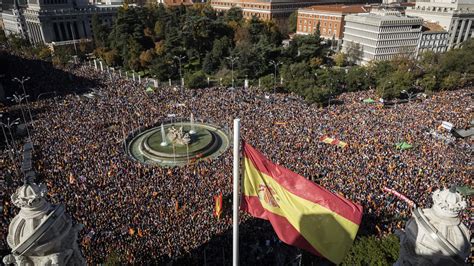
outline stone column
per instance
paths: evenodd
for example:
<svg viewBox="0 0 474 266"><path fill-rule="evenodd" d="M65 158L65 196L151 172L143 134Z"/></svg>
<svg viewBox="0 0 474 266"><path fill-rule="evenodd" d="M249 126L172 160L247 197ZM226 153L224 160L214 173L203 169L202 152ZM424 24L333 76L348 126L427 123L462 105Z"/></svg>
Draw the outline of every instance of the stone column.
<svg viewBox="0 0 474 266"><path fill-rule="evenodd" d="M461 25L461 27L458 33L458 36L456 41L456 45L459 45L457 44L461 43L462 36L464 32L464 27L466 23L466 21L467 20L463 19Z"/></svg>
<svg viewBox="0 0 474 266"><path fill-rule="evenodd" d="M449 49L453 47L454 45L454 40L456 35L458 24L459 26L459 19L456 19L455 23L454 21L454 25L453 29L455 29L449 34L451 34L449 42Z"/></svg>
<svg viewBox="0 0 474 266"><path fill-rule="evenodd" d="M470 31L472 25L472 21L474 20L470 19L469 20L465 33L463 41L464 41L468 40Z"/></svg>

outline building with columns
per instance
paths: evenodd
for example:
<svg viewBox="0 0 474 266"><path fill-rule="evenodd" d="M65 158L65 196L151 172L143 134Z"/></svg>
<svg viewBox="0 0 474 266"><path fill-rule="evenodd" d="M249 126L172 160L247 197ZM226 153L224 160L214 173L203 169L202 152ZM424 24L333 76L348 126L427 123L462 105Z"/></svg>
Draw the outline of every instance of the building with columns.
<svg viewBox="0 0 474 266"><path fill-rule="evenodd" d="M4 8L2 18L5 25L9 25L9 27L5 27L5 34L17 33L29 39L31 43L46 43L44 44L77 41L81 39L92 39L92 15L97 14L102 23L111 25L120 5L121 4L111 5L105 5L101 4L93 5L84 0L28 0L27 5L23 8L12 9L17 16L11 18L4 16L9 13Z"/></svg>
<svg viewBox="0 0 474 266"><path fill-rule="evenodd" d="M417 16L422 18L426 21L440 24L449 34L449 39L448 48L454 48L458 47L462 42L474 36L474 27L473 23L474 17L474 0L417 0L414 7L407 8L406 14L412 16Z"/></svg>
<svg viewBox="0 0 474 266"><path fill-rule="evenodd" d="M424 22L422 28L422 32L418 44L416 51L416 57L418 57L423 53L427 51L432 51L436 53L443 53L447 51L448 47L449 37L449 33L445 30L438 24L429 22Z"/></svg>

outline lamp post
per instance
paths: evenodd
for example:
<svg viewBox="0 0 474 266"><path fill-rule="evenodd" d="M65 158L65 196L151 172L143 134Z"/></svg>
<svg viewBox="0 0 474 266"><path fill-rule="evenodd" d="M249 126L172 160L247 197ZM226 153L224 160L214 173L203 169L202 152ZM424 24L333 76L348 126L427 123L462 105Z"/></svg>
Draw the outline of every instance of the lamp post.
<svg viewBox="0 0 474 266"><path fill-rule="evenodd" d="M11 136L13 148L17 147L16 146L16 145L11 129L14 125L18 125L19 123L19 118L16 119L10 122L10 118L7 118L7 123L0 122L0 124L4 127L6 127L9 131L10 136Z"/></svg>
<svg viewBox="0 0 474 266"><path fill-rule="evenodd" d="M181 60L185 59L185 56L181 55L182 56L174 56L174 58L178 60L179 64L179 73L180 77L181 89L183 88L183 80L182 75L181 64Z"/></svg>
<svg viewBox="0 0 474 266"><path fill-rule="evenodd" d="M400 92L403 93L407 95L408 97L408 101L410 102L413 96L414 94L415 96L415 93L406 91L407 90L404 90Z"/></svg>
<svg viewBox="0 0 474 266"><path fill-rule="evenodd" d="M11 161L15 163L14 156L12 152L12 146L11 146L6 133L5 128L7 124L5 124L0 121L0 125L2 126L3 137L4 136L6 143L9 155ZM0 114L0 118L4 117L3 116L3 114Z"/></svg>
<svg viewBox="0 0 474 266"><path fill-rule="evenodd" d="M0 121L0 125L2 125L2 130L7 141L8 144L8 139L6 134L5 133L4 127L8 128L12 141L13 144L14 145L9 148L9 153L10 159L15 165L15 167L17 163L14 156L12 152L13 152L16 146L11 129L14 125L18 125L19 123L19 118L16 119L10 122L10 118L8 116L7 121L7 123L4 123ZM17 173L20 174L20 170L21 169L17 168ZM0 116L1 117L4 115Z"/></svg>
<svg viewBox="0 0 474 266"><path fill-rule="evenodd" d="M274 66L274 80L273 93L275 93L276 87L276 81L277 69L279 65L282 65L282 63L277 61L271 60L269 64Z"/></svg>
<svg viewBox="0 0 474 266"><path fill-rule="evenodd" d="M30 77L25 77L23 75L21 79L19 79L16 77L11 80L14 81L15 81L20 83L22 87L23 93L25 95L27 95L26 92L24 85L24 83L30 79ZM28 98L27 100L26 98L26 103L28 111L30 118L30 120L33 126L33 120L29 106Z"/></svg>
<svg viewBox="0 0 474 266"><path fill-rule="evenodd" d="M30 141L32 140L31 137L28 127L25 114L24 113L22 105L22 101L27 99L29 95L18 95L14 94L13 97L8 97L6 98L12 100L12 101L17 103L20 107L21 113L23 117L25 125L26 130L28 135L28 137Z"/></svg>
<svg viewBox="0 0 474 266"><path fill-rule="evenodd" d="M236 62L239 58L240 57L236 57L228 56L230 57L226 57L226 59L231 61L231 72L232 84L232 88L234 88L234 66L235 60Z"/></svg>

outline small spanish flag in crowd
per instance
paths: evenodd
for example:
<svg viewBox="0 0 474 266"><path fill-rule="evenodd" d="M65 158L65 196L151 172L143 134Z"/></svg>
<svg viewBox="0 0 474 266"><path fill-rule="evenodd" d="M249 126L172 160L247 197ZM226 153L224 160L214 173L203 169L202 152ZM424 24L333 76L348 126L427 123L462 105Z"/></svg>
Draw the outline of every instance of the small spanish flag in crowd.
<svg viewBox="0 0 474 266"><path fill-rule="evenodd" d="M135 234L135 230L134 229L130 227L129 230L129 235L132 236Z"/></svg>
<svg viewBox="0 0 474 266"><path fill-rule="evenodd" d="M325 143L333 145L337 145L339 147L343 148L347 146L347 143L334 138L331 138L327 136L324 136L320 138L320 141Z"/></svg>
<svg viewBox="0 0 474 266"><path fill-rule="evenodd" d="M258 218L269 220L279 238L286 243L306 250L314 254L322 256L334 263L340 264L350 248L355 238L362 218L363 211L361 206L350 201L339 195L332 193L324 188L285 168L271 162L258 151L244 142L243 151L244 161L241 209Z"/></svg>
<svg viewBox="0 0 474 266"><path fill-rule="evenodd" d="M218 196L214 196L215 204L215 209L214 214L219 220L222 213L222 208L223 196L221 192Z"/></svg>

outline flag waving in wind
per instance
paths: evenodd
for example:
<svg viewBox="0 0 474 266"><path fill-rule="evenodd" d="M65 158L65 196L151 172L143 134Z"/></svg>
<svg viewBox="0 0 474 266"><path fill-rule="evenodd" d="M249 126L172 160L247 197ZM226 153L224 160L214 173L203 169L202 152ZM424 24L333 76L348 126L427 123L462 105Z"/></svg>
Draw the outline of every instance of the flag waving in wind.
<svg viewBox="0 0 474 266"><path fill-rule="evenodd" d="M289 170L273 163L266 158L258 151L244 142L243 148L244 174L242 188L242 200L241 209L258 218L269 220L279 238L285 243L299 247L313 253L324 257L336 264L341 262L350 248L357 233L362 216L362 207L338 195L334 194L320 186Z"/></svg>
<svg viewBox="0 0 474 266"><path fill-rule="evenodd" d="M215 209L214 214L219 220L222 213L222 206L223 196L221 192L218 196L214 196L215 204Z"/></svg>

